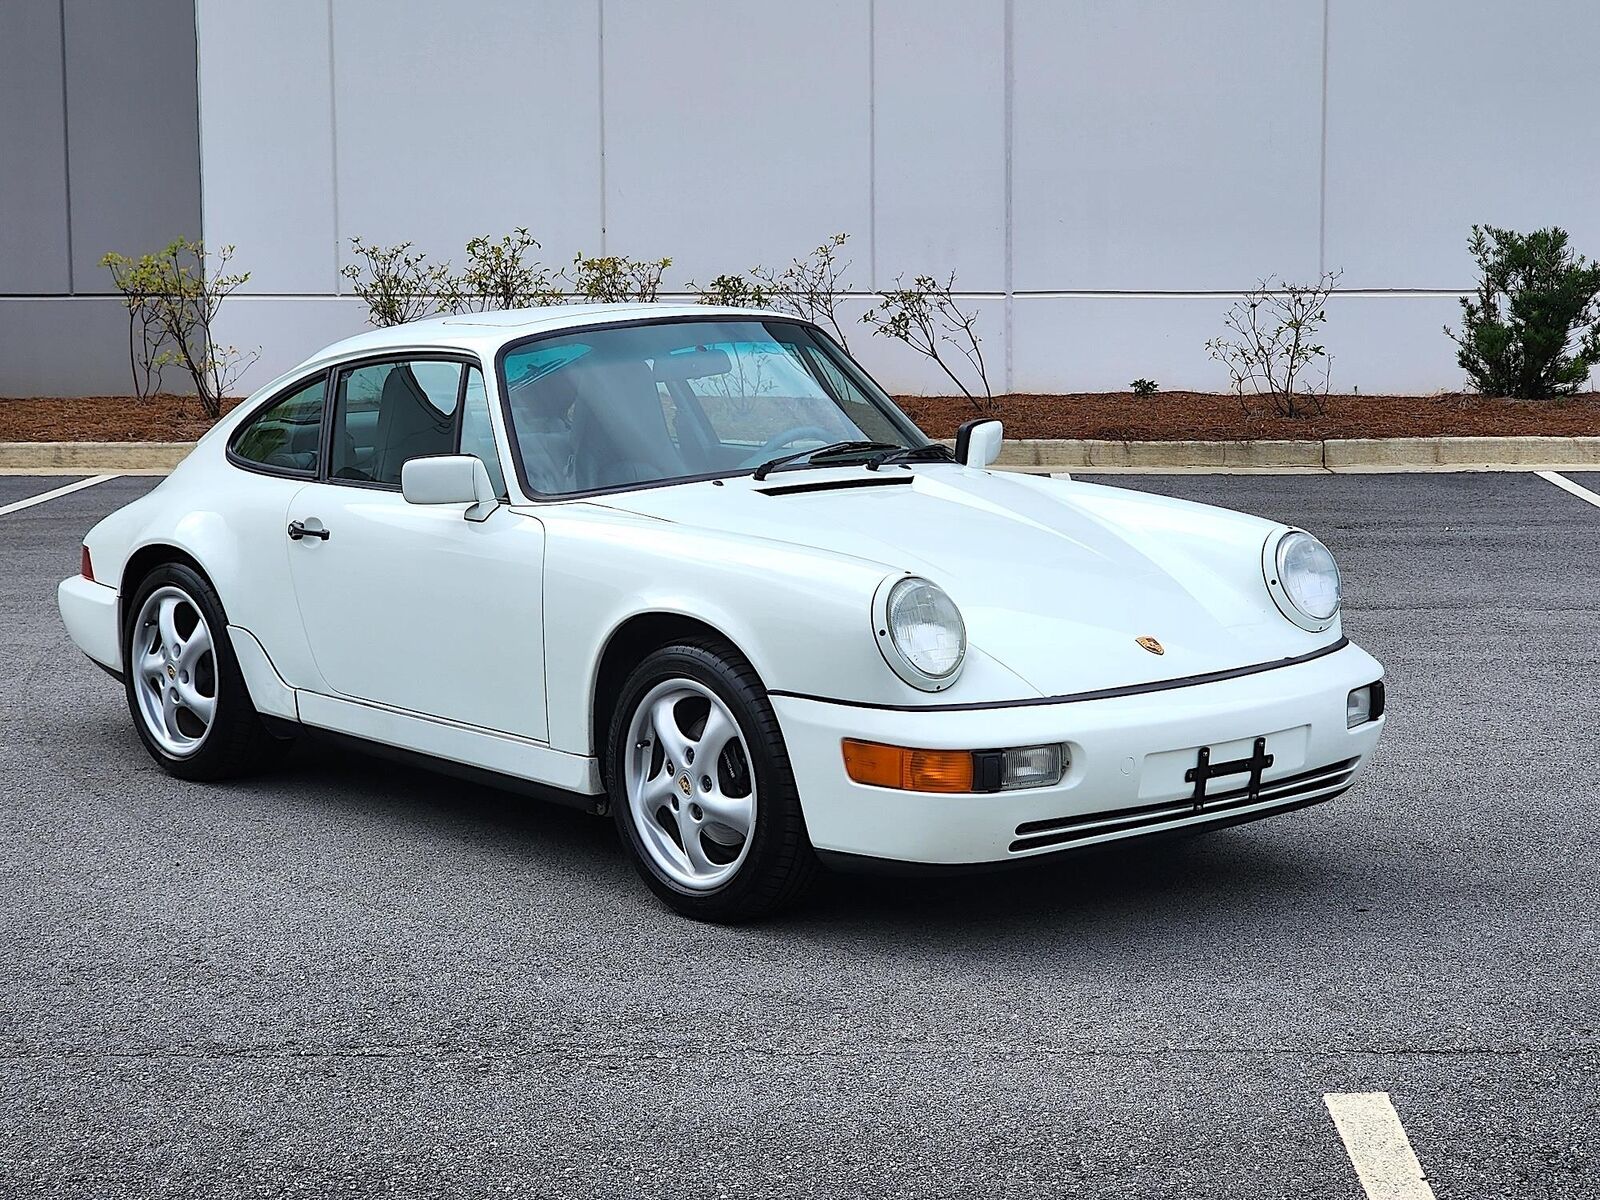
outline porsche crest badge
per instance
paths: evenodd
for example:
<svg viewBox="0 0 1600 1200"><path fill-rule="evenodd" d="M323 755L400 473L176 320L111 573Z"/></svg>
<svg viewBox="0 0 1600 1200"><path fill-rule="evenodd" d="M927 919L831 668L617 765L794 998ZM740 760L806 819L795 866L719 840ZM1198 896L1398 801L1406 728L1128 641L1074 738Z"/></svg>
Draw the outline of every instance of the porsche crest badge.
<svg viewBox="0 0 1600 1200"><path fill-rule="evenodd" d="M1148 636L1141 636L1136 638L1137 644L1149 652L1156 655L1163 655L1165 651L1163 646L1156 638Z"/></svg>

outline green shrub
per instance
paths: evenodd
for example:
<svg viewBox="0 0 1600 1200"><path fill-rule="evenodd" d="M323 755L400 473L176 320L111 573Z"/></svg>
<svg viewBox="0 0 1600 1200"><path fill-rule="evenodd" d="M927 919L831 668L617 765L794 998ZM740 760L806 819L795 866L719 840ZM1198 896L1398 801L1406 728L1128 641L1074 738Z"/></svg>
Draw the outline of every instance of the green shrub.
<svg viewBox="0 0 1600 1200"><path fill-rule="evenodd" d="M461 274L451 280L444 306L453 312L500 310L561 303L564 298L553 274L536 259L530 260L530 252L542 248L525 227L520 227L495 241L486 236L475 237L466 244L466 265Z"/></svg>
<svg viewBox="0 0 1600 1200"><path fill-rule="evenodd" d="M425 253L413 251L410 241L389 248L365 243L357 236L351 241L354 254L364 265L348 264L339 273L352 282L355 293L368 304L370 324L381 328L413 321L452 308L456 294L456 284L447 264L428 265Z"/></svg>
<svg viewBox="0 0 1600 1200"><path fill-rule="evenodd" d="M571 266L562 272L562 277L571 284L571 296L575 301L599 303L654 302L658 300L664 274L673 261L668 256L655 260L638 260L618 255L587 257L580 252L575 257Z"/></svg>
<svg viewBox="0 0 1600 1200"><path fill-rule="evenodd" d="M1149 397L1159 392L1159 384L1152 380L1141 378L1133 380L1130 386L1135 395L1142 397Z"/></svg>
<svg viewBox="0 0 1600 1200"><path fill-rule="evenodd" d="M1587 383L1591 369L1600 359L1600 268L1569 249L1567 232L1554 227L1524 235L1510 230L1474 225L1468 243L1481 275L1474 296L1461 298L1462 328L1459 334L1446 325L1445 332L1459 347L1457 360L1479 393L1533 400L1572 393Z"/></svg>
<svg viewBox="0 0 1600 1200"><path fill-rule="evenodd" d="M687 286L699 304L735 307L766 308L771 306L771 298L765 287L750 276L723 274L712 279L709 284L701 286L691 280Z"/></svg>
<svg viewBox="0 0 1600 1200"><path fill-rule="evenodd" d="M173 364L187 374L207 417L220 417L222 400L259 356L259 348L247 353L217 342L212 329L225 299L251 278L248 272L231 274L225 271L236 250L229 244L209 252L202 242L179 237L158 253L145 255L137 260L112 252L101 258L130 311L130 353L136 388L142 396L159 384L161 369Z"/></svg>

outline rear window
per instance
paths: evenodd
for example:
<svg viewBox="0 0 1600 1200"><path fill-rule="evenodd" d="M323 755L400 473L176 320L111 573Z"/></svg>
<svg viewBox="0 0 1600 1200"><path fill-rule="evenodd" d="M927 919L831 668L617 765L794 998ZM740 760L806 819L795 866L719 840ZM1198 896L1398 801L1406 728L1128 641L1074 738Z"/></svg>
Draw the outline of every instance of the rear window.
<svg viewBox="0 0 1600 1200"><path fill-rule="evenodd" d="M273 402L251 419L236 436L232 446L233 454L248 462L272 469L315 474L319 465L322 419L325 394L325 379L319 376L315 381Z"/></svg>

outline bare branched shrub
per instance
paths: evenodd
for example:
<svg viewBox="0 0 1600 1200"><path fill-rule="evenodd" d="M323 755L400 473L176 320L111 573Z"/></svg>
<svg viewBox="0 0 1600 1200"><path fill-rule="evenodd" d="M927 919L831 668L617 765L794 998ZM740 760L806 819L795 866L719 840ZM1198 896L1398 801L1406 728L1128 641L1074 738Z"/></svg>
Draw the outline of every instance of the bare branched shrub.
<svg viewBox="0 0 1600 1200"><path fill-rule="evenodd" d="M571 297L579 301L599 303L654 302L658 300L664 273L671 265L673 259L638 260L623 256L587 257L580 252L560 275L571 287Z"/></svg>
<svg viewBox="0 0 1600 1200"><path fill-rule="evenodd" d="M690 280L686 289L697 297L697 303L732 307L765 308L772 307L772 299L765 287L752 276L723 274L716 277L703 287Z"/></svg>
<svg viewBox="0 0 1600 1200"><path fill-rule="evenodd" d="M564 298L556 275L536 259L530 260L529 254L542 248L525 227L520 227L494 241L486 236L475 237L466 245L466 265L461 274L450 281L441 306L453 312L467 312L510 309L560 303Z"/></svg>
<svg viewBox="0 0 1600 1200"><path fill-rule="evenodd" d="M226 269L236 250L231 244L209 252L201 242L179 237L158 253L135 260L111 252L101 259L126 297L136 294L147 325L141 335L159 348L148 359L158 379L163 367L174 363L187 373L206 416L220 416L222 400L259 356L259 349L247 353L216 342L212 329L224 301L250 278L249 273L227 274Z"/></svg>
<svg viewBox="0 0 1600 1200"><path fill-rule="evenodd" d="M838 302L852 290L841 284L841 278L851 264L851 260L839 261L839 254L848 240L848 234L840 233L831 236L804 258L794 260L780 272L758 266L750 272L753 287L761 289L764 305L796 315L815 324L829 326L842 347L848 349L847 338L838 319Z"/></svg>
<svg viewBox="0 0 1600 1200"><path fill-rule="evenodd" d="M157 286L158 274L145 260L136 261L114 252L103 255L100 264L111 272L114 286L122 296L129 320L128 342L130 371L135 395L142 401L159 393L166 361L162 353L167 347L159 309L158 297L151 289Z"/></svg>
<svg viewBox="0 0 1600 1200"><path fill-rule="evenodd" d="M459 295L448 264L427 264L425 253L412 251L412 242L385 247L364 243L358 236L352 239L353 254L364 262L348 264L339 273L351 281L354 292L368 305L370 324L379 328L397 325L449 310Z"/></svg>
<svg viewBox="0 0 1600 1200"><path fill-rule="evenodd" d="M862 322L872 327L873 334L899 340L937 365L981 414L993 411L994 402L981 349L981 340L975 328L979 311L963 309L953 294L955 279L953 272L944 282L927 275L917 275L909 287L897 276L895 288L884 292L882 301L862 316ZM958 374L956 352L966 363Z"/></svg>
<svg viewBox="0 0 1600 1200"><path fill-rule="evenodd" d="M1233 389L1247 413L1251 411L1251 399L1266 398L1277 415L1294 418L1324 412L1330 377L1331 357L1319 340L1328 301L1335 291L1340 272L1328 272L1309 285L1284 284L1274 289L1272 277L1263 280L1228 309L1223 321L1229 333L1205 343L1210 357L1227 367Z"/></svg>

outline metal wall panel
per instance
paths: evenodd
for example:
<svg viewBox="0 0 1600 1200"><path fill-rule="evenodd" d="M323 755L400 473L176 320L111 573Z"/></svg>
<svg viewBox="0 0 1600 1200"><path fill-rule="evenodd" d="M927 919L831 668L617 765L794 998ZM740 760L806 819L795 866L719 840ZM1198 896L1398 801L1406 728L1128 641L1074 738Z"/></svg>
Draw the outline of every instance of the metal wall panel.
<svg viewBox="0 0 1600 1200"><path fill-rule="evenodd" d="M200 0L198 11L200 106L206 238L212 243L237 245L237 264L253 276L244 290L254 293L331 293L336 289L337 274L329 0L275 0L270 5L241 0Z"/></svg>
<svg viewBox="0 0 1600 1200"><path fill-rule="evenodd" d="M70 288L66 161L60 13L59 0L8 0L0 6L0 293L66 293Z"/></svg>
<svg viewBox="0 0 1600 1200"><path fill-rule="evenodd" d="M876 287L889 287L898 274L956 272L962 288L996 292L1006 287L1006 5L1004 0L875 0L873 107L875 128L873 175Z"/></svg>
<svg viewBox="0 0 1600 1200"><path fill-rule="evenodd" d="M674 256L669 288L801 254L832 232L850 233L848 282L861 291L905 273L953 271L977 308L994 386L1040 391L1120 388L1140 374L1171 388L1225 383L1203 351L1231 297L1263 275L1309 280L1325 265L1346 271L1325 332L1338 388L1429 390L1461 384L1443 325L1473 270L1463 244L1471 222L1567 226L1579 251L1600 254L1600 163L1589 113L1586 49L1600 33L1600 7L1583 0L1524 5L1428 0L823 0L799 8L776 0L478 0L446 5L423 0L194 0L65 0L32 0L8 0L0 23L0 292L44 295L106 288L97 260L107 248L137 252L198 229L199 162L203 160L206 237L236 243L253 292L224 318L228 341L264 349L251 386L359 323L360 305L338 299L349 238L415 242L434 258L459 260L468 237L528 225L554 265L578 251ZM11 309L5 377L68 380L102 391L123 386L117 323L65 303ZM851 345L892 389L951 391L927 364L852 324ZM195 134L194 23L198 22L199 134Z"/></svg>
<svg viewBox="0 0 1600 1200"><path fill-rule="evenodd" d="M543 243L546 260L561 264L580 249L596 254L600 239L600 178L598 8L596 0L531 5L519 0L476 0L469 4L439 4L429 0L339 0L334 9L335 94L339 231L342 261L348 261L351 236L386 244L411 239L435 261L460 260L467 240L525 226Z"/></svg>
<svg viewBox="0 0 1600 1200"><path fill-rule="evenodd" d="M1465 244L1473 222L1525 230L1560 224L1592 259L1600 255L1600 145L1591 92L1595 48L1600 42L1600 5L1588 0L1461 4L1459 0L1329 0L1326 246L1328 265L1345 269L1344 286L1376 289L1471 288L1475 270Z"/></svg>
<svg viewBox="0 0 1600 1200"><path fill-rule="evenodd" d="M699 0L687 6L644 0L604 0L607 247L615 252L676 259L672 279L701 281L759 263L781 265L837 232L849 232L862 250L870 224L871 132L869 6L856 0L809 0L802 10L780 0Z"/></svg>
<svg viewBox="0 0 1600 1200"><path fill-rule="evenodd" d="M1319 4L1278 0L1116 0L1014 0L1014 286L1019 290L1201 291L1245 288L1267 274L1302 278L1316 275L1319 219L1322 12Z"/></svg>
<svg viewBox="0 0 1600 1200"><path fill-rule="evenodd" d="M110 282L98 260L109 250L135 255L158 249L179 236L201 236L200 181L193 0L73 0L65 5L67 128L74 291L108 292Z"/></svg>

